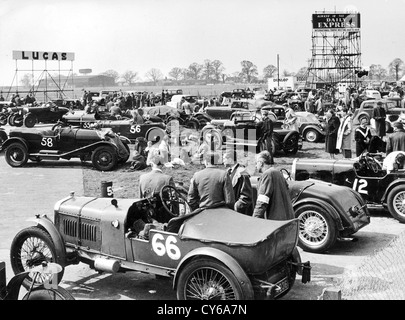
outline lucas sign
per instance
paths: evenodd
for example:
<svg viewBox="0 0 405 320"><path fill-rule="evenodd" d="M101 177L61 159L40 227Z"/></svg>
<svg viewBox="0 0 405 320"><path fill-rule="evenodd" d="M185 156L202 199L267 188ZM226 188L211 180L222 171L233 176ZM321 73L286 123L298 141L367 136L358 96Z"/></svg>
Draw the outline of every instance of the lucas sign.
<svg viewBox="0 0 405 320"><path fill-rule="evenodd" d="M50 51L46 52L34 51L13 51L13 59L16 60L41 60L62 61L74 61L74 53L70 52L56 52Z"/></svg>

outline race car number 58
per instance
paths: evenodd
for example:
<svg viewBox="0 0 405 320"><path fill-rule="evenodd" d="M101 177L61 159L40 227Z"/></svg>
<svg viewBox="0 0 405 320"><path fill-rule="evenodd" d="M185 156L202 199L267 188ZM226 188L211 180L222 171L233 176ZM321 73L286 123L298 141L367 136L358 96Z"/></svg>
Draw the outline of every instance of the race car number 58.
<svg viewBox="0 0 405 320"><path fill-rule="evenodd" d="M170 235L165 239L165 237L161 234L157 233L153 235L152 242L152 247L154 252L159 256L164 256L166 253L170 259L176 260L180 259L181 255L180 249L174 244L178 241L177 240L174 236Z"/></svg>

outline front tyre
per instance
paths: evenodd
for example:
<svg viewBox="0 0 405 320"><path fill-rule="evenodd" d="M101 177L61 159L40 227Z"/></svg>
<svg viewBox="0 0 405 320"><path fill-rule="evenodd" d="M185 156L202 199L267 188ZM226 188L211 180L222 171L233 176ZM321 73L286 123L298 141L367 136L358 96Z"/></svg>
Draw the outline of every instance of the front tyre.
<svg viewBox="0 0 405 320"><path fill-rule="evenodd" d="M93 151L91 159L93 165L97 170L102 171L109 171L113 170L116 166L118 161L116 152L112 147L108 146L100 146Z"/></svg>
<svg viewBox="0 0 405 320"><path fill-rule="evenodd" d="M222 263L210 258L199 258L192 261L185 266L180 275L177 286L177 300L244 300L249 296L243 290L236 276Z"/></svg>
<svg viewBox="0 0 405 320"><path fill-rule="evenodd" d="M34 267L41 265L43 261L58 263L62 266L62 270L58 275L58 284L61 280L64 272L64 265L57 258L57 254L55 246L49 234L41 228L34 226L21 230L15 237L12 242L10 252L10 258L12 269L15 274L30 270ZM24 287L29 288L33 281L34 273L30 273L23 282ZM34 287L37 287L45 282L46 278L42 275L38 274L35 279Z"/></svg>
<svg viewBox="0 0 405 320"><path fill-rule="evenodd" d="M311 204L305 204L307 205L302 205L295 209L295 215L299 220L299 237L298 246L302 248L305 251L316 253L322 253L326 251L335 244L337 238L336 227L334 222L330 215L320 206Z"/></svg>
<svg viewBox="0 0 405 320"><path fill-rule="evenodd" d="M22 143L16 142L11 144L6 148L5 155L6 162L12 167L21 167L25 165L27 163L28 159L28 153L27 149Z"/></svg>
<svg viewBox="0 0 405 320"><path fill-rule="evenodd" d="M387 203L388 209L390 214L401 223L405 223L405 187L404 185L400 185L392 189L387 198Z"/></svg>

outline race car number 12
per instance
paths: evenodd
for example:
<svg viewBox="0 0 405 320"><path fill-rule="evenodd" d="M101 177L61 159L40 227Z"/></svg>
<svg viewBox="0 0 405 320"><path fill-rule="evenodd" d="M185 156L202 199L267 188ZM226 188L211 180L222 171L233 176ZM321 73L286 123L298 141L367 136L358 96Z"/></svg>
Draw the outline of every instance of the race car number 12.
<svg viewBox="0 0 405 320"><path fill-rule="evenodd" d="M166 253L170 259L176 260L180 259L181 255L180 249L173 243L177 243L177 240L174 236L170 235L165 239L163 235L159 233L157 233L153 236L152 241L152 247L154 252L159 256L164 256Z"/></svg>
<svg viewBox="0 0 405 320"><path fill-rule="evenodd" d="M359 193L364 194L368 194L367 188L368 184L367 180L363 179L355 179L353 185L353 189Z"/></svg>

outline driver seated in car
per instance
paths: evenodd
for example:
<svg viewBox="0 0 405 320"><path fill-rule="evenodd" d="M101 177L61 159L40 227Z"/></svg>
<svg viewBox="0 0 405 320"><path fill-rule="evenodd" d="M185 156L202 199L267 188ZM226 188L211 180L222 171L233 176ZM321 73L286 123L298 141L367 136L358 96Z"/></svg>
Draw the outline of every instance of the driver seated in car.
<svg viewBox="0 0 405 320"><path fill-rule="evenodd" d="M389 153L383 162L382 169L387 171L387 173L401 169L404 169L405 161L405 152L401 151L395 151L390 153Z"/></svg>

